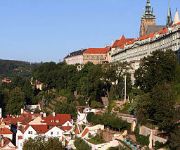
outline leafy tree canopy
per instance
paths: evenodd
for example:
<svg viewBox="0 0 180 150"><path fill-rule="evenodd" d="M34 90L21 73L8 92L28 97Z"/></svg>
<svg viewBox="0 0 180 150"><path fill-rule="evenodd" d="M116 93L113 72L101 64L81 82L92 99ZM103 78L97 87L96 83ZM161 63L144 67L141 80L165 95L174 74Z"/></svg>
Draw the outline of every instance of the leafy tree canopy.
<svg viewBox="0 0 180 150"><path fill-rule="evenodd" d="M151 91L156 84L160 84L166 82L170 82L174 81L176 74L177 60L175 55L173 51L169 50L165 51L167 52L159 51L155 51L149 56L144 58L141 63L140 66L140 68L135 72L135 76L136 80L135 85L140 87L143 91L147 92Z"/></svg>

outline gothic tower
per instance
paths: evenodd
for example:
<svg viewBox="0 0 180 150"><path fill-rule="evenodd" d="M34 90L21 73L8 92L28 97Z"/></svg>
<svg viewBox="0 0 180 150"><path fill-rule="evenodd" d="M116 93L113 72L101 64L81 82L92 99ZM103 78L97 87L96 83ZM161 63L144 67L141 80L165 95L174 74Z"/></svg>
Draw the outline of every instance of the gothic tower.
<svg viewBox="0 0 180 150"><path fill-rule="evenodd" d="M147 31L148 26L152 26L154 25L155 27L156 23L156 18L154 14L153 13L153 8L152 10L150 0L147 0L144 14L143 15L141 18L140 32L140 36L142 36L146 34L146 29Z"/></svg>
<svg viewBox="0 0 180 150"><path fill-rule="evenodd" d="M170 6L170 2L169 0L169 4L167 18L166 25L167 27L172 25L173 24L171 10Z"/></svg>
<svg viewBox="0 0 180 150"><path fill-rule="evenodd" d="M176 11L173 24L177 24L179 21L180 23L180 19L178 10L176 8Z"/></svg>

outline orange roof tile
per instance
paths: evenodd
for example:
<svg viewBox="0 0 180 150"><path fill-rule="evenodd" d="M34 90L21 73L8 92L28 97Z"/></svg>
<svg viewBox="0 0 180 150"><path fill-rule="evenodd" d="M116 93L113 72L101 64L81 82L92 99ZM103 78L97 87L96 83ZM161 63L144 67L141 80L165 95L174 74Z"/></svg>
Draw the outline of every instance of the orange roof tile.
<svg viewBox="0 0 180 150"><path fill-rule="evenodd" d="M0 135L7 134L14 134L9 130L11 129L5 128L0 128Z"/></svg>
<svg viewBox="0 0 180 150"><path fill-rule="evenodd" d="M112 46L112 48L121 47L119 48L124 48L125 44L127 44L129 42L135 40L132 38L128 38L126 39L124 35L123 35L120 39L115 41Z"/></svg>
<svg viewBox="0 0 180 150"><path fill-rule="evenodd" d="M40 134L45 133L48 131L48 126L46 125L31 125L31 126L36 132Z"/></svg>
<svg viewBox="0 0 180 150"><path fill-rule="evenodd" d="M168 28L164 28L162 29L157 33L162 34L166 34L168 32Z"/></svg>
<svg viewBox="0 0 180 150"><path fill-rule="evenodd" d="M83 138L89 131L89 129L87 128L83 131L82 136Z"/></svg>
<svg viewBox="0 0 180 150"><path fill-rule="evenodd" d="M110 48L111 47L106 47L104 48L89 48L83 52L85 53L83 54L105 54L109 52Z"/></svg>
<svg viewBox="0 0 180 150"><path fill-rule="evenodd" d="M153 33L151 33L147 35L144 35L138 38L140 39L137 39L141 41L149 38L153 39L151 38L153 38L155 34Z"/></svg>
<svg viewBox="0 0 180 150"><path fill-rule="evenodd" d="M67 121L71 121L71 115L69 114L56 114L55 116L51 115L48 116L43 118L43 122L42 120L43 123L47 123L47 125L54 126L60 126L67 122Z"/></svg>
<svg viewBox="0 0 180 150"><path fill-rule="evenodd" d="M68 131L72 129L72 127L70 126L63 126L60 128L64 131Z"/></svg>

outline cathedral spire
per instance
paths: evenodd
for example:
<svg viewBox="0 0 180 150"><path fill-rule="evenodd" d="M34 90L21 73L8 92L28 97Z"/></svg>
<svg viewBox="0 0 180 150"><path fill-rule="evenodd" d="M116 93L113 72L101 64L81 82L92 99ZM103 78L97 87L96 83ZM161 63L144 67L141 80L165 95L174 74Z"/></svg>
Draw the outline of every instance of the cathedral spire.
<svg viewBox="0 0 180 150"><path fill-rule="evenodd" d="M170 0L169 0L168 9L167 17L166 26L171 26L173 24L171 11L170 4Z"/></svg>
<svg viewBox="0 0 180 150"><path fill-rule="evenodd" d="M153 9L151 8L151 4L150 0L147 0L146 3L145 10L145 14L144 12L143 18L155 18L154 14L153 13Z"/></svg>
<svg viewBox="0 0 180 150"><path fill-rule="evenodd" d="M180 23L180 19L178 10L176 8L176 11L173 24L177 24L179 21Z"/></svg>

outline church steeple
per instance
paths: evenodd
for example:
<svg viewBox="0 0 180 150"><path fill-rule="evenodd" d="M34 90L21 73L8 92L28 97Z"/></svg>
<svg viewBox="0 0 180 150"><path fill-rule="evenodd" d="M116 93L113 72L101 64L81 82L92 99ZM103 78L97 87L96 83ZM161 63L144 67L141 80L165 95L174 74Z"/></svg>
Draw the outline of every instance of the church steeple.
<svg viewBox="0 0 180 150"><path fill-rule="evenodd" d="M156 18L153 12L153 9L152 9L150 0L147 0L146 3L144 15L141 17L140 34L140 36L141 36L145 35L148 27L151 26L155 26L156 24Z"/></svg>
<svg viewBox="0 0 180 150"><path fill-rule="evenodd" d="M176 8L176 11L173 24L176 24L180 22L180 19L178 10Z"/></svg>
<svg viewBox="0 0 180 150"><path fill-rule="evenodd" d="M153 13L153 8L151 8L151 4L150 0L147 0L146 3L145 10L144 14L142 18L151 18L155 19L155 15Z"/></svg>
<svg viewBox="0 0 180 150"><path fill-rule="evenodd" d="M170 4L170 0L169 1L168 12L167 17L166 26L171 26L173 24L171 11Z"/></svg>

